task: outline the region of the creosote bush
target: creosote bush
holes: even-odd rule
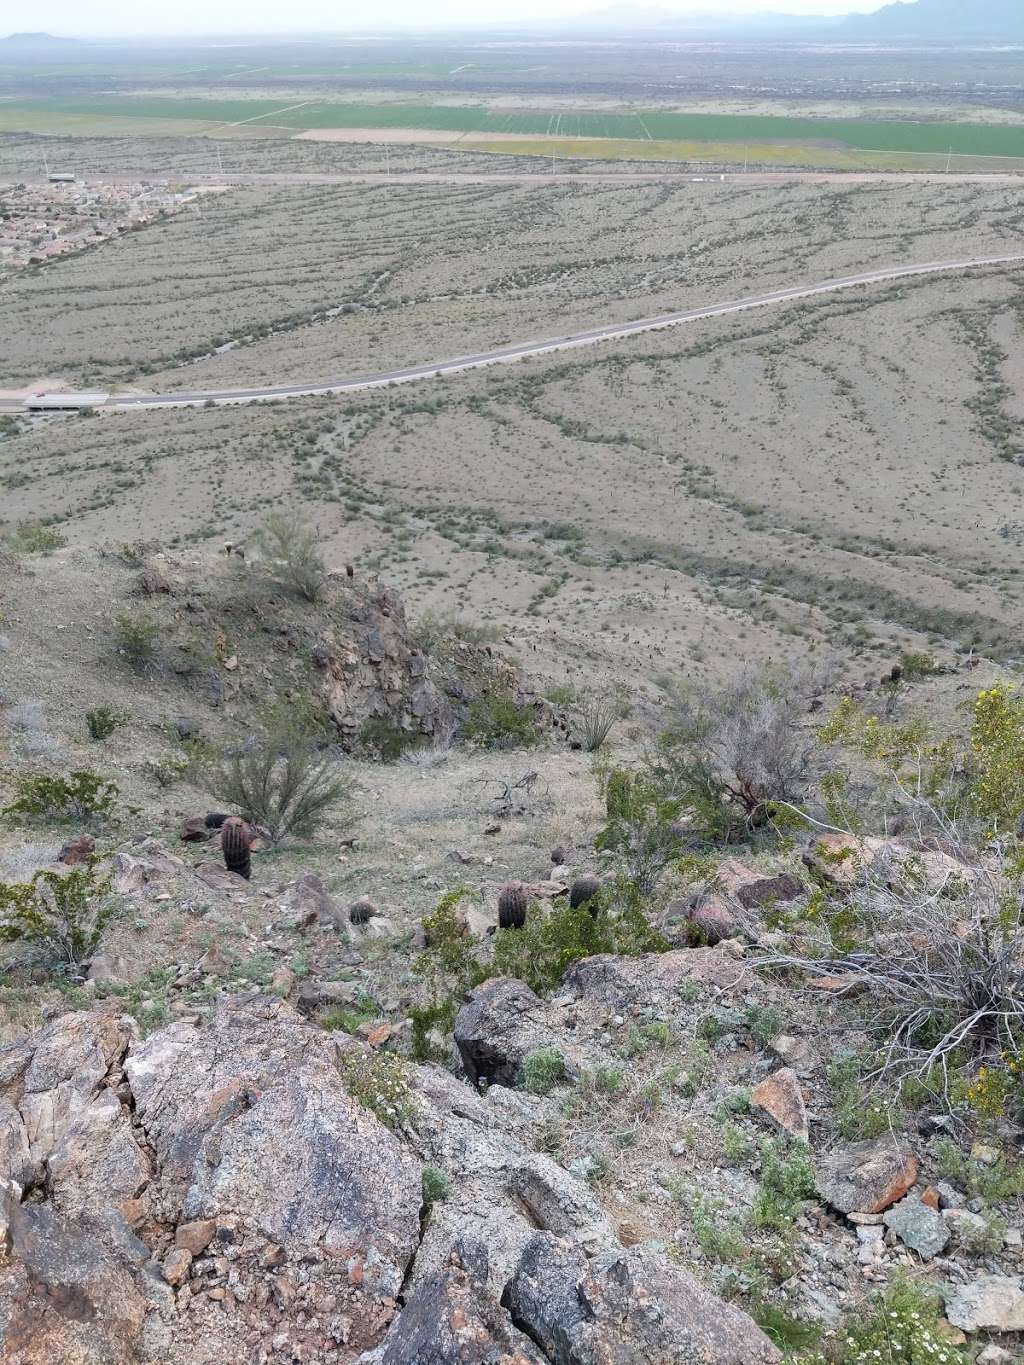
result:
[[[285,513],[274,513],[266,519],[256,537],[256,542],[262,554],[265,567],[278,582],[310,603],[318,602],[322,597],[325,589],[328,573],[319,545],[319,534],[315,528],[305,524],[298,516]]]
[[[110,816],[120,790],[116,783],[88,770],[78,770],[65,777],[54,777],[44,774],[22,774],[15,779],[15,798],[0,814],[31,820],[58,822],[76,821],[102,822]]]
[[[57,960],[65,970],[76,975],[94,953],[112,911],[109,895],[111,879],[100,877],[96,869],[97,861],[94,857],[81,866],[64,873],[47,870],[37,871],[28,883],[0,885],[0,941],[38,947]]]
[[[485,749],[511,749],[531,747],[539,742],[540,736],[536,726],[532,707],[518,702],[509,694],[496,690],[485,693],[470,703],[462,729],[463,737],[469,742]]]
[[[210,789],[222,801],[236,808],[244,819],[265,829],[275,842],[288,836],[302,838],[313,833],[331,809],[351,800],[355,781],[332,752],[319,750],[315,740],[304,728],[273,717],[267,733],[252,736],[243,748],[227,757],[209,776]]]

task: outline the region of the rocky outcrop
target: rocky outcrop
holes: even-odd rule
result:
[[[230,998],[202,1023],[183,1018],[145,1039],[113,1010],[67,1015],[0,1053],[0,1170],[5,1198],[0,1229],[0,1356],[20,1365],[222,1365],[223,1361],[387,1365],[539,1365],[696,1359],[721,1363],[778,1359],[754,1325],[650,1249],[625,1250],[589,1186],[532,1147],[535,1100],[495,1082],[482,1095],[438,1066],[407,1067],[408,1114],[392,1132],[349,1091],[374,1095],[375,1054],[353,1038],[325,1033],[280,999],[254,994]],[[509,1017],[507,1066],[524,1040],[511,1035],[511,1015],[548,1009],[567,1026],[572,1007],[515,994],[501,981],[475,1001],[480,1017]],[[423,1217],[423,1167],[428,1163],[444,1172],[449,1192]],[[588,1321],[577,1322],[572,1304],[587,1304]]]
[[[538,1343],[552,1365],[674,1365],[691,1360],[706,1365],[771,1365],[782,1360],[781,1354],[746,1314],[721,1302],[686,1272],[641,1246],[615,1251],[588,1261],[578,1248],[542,1231],[531,1238],[504,1299],[514,1323]]]
[[[563,1053],[566,1041],[552,1021],[548,1007],[524,982],[510,978],[493,978],[476,989],[458,1014],[454,1028],[454,1040],[470,1081],[515,1086],[526,1056],[537,1049],[553,1047]]]

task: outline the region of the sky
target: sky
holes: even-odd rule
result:
[[[0,3],[0,31],[43,31],[63,36],[96,37],[115,35],[181,35],[242,32],[249,33],[364,30],[374,22],[421,27],[463,23],[480,26],[482,10],[478,0],[382,0],[372,7],[339,5],[336,0],[291,0],[283,7],[279,0],[162,0],[144,6],[133,0],[36,0],[31,5],[18,0],[11,4]],[[767,11],[812,15],[871,11],[880,7],[884,0],[635,0],[639,6],[669,9],[684,14],[757,13]],[[600,11],[622,0],[494,0],[485,8],[488,23],[553,19],[559,16]]]

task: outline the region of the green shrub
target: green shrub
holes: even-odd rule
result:
[[[62,534],[47,526],[23,520],[14,528],[5,533],[4,540],[15,553],[24,554],[38,554],[47,555],[67,544],[66,538]]]
[[[470,703],[462,729],[465,740],[486,749],[510,749],[530,747],[536,744],[540,737],[535,725],[534,712],[531,706],[519,703],[511,695],[490,691]]]
[[[610,693],[589,692],[578,699],[574,711],[575,728],[584,750],[589,753],[598,752],[606,742],[614,726],[628,715],[629,709],[622,691],[617,690]]]
[[[428,946],[418,956],[413,967],[415,973],[424,983],[430,997],[427,1003],[414,1005],[410,1010],[413,1055],[418,1061],[444,1060],[445,1053],[434,1045],[431,1036],[435,1030],[443,1034],[450,1033],[459,1007],[466,994],[486,976],[479,945],[467,935],[458,911],[459,903],[469,895],[468,890],[460,888],[443,896],[433,914],[424,918],[423,929]]]
[[[395,762],[407,751],[418,746],[421,742],[419,736],[408,731],[382,717],[372,717],[363,724],[358,733],[358,740],[360,747],[376,755],[384,762]]]
[[[546,1047],[533,1050],[525,1057],[521,1067],[520,1086],[529,1093],[537,1095],[547,1095],[558,1085],[563,1083],[567,1078],[565,1063],[561,1053],[555,1047]]]
[[[314,740],[300,728],[274,720],[267,735],[251,737],[247,744],[207,774],[210,788],[219,799],[238,810],[245,819],[266,829],[274,842],[288,836],[307,837],[321,824],[329,809],[350,800],[354,790],[354,780],[332,755],[318,751]]]
[[[113,910],[109,897],[110,879],[100,877],[96,869],[98,861],[94,858],[64,874],[48,870],[37,871],[27,884],[0,884],[0,941],[40,946],[70,971],[76,974],[93,954]]]
[[[343,1085],[352,1098],[375,1114],[379,1121],[393,1130],[398,1130],[414,1116],[416,1107],[409,1083],[406,1067],[399,1058],[390,1053],[353,1050],[343,1055],[339,1065]]]
[[[615,1096],[622,1090],[624,1081],[624,1070],[621,1066],[607,1065],[598,1065],[591,1069],[587,1070],[582,1073],[580,1081],[580,1091],[585,1092],[589,1091],[606,1096]]]
[[[752,1005],[744,1012],[744,1023],[750,1032],[756,1044],[763,1049],[781,1032],[785,1021],[783,1016],[779,1010],[771,1006]]]
[[[667,869],[683,857],[682,837],[677,822],[683,809],[683,802],[667,788],[661,773],[655,768],[634,773],[615,771],[608,776],[605,787],[606,823],[595,842],[598,851],[610,857],[643,898],[652,895]]]
[[[761,1173],[758,1191],[752,1210],[751,1219],[755,1227],[781,1229],[788,1227],[796,1217],[802,1201],[817,1197],[816,1175],[809,1152],[805,1145],[780,1138],[763,1142],[761,1149]]]
[[[432,1204],[445,1200],[450,1192],[450,1182],[446,1174],[437,1167],[430,1165],[425,1165],[422,1172],[422,1200],[425,1207],[428,1211]]]
[[[125,724],[128,718],[126,714],[107,706],[100,706],[87,712],[85,718],[89,734],[93,740],[100,741],[107,739],[119,728]]]
[[[315,603],[322,598],[328,574],[319,546],[319,535],[315,528],[304,524],[299,517],[284,513],[269,515],[256,537],[256,542],[262,552],[266,568],[277,581],[310,603]]]
[[[118,784],[88,770],[78,770],[65,777],[54,777],[42,774],[24,774],[17,777],[15,783],[15,799],[0,813],[33,820],[90,822],[106,820],[111,813],[119,792]]]
[[[575,908],[567,905],[545,911],[536,906],[529,907],[524,927],[498,931],[494,938],[493,975],[510,976],[524,981],[538,994],[548,993],[557,987],[572,962],[601,953],[635,956],[647,952],[665,951],[669,945],[649,926],[637,898],[620,887],[619,896],[604,894],[596,915],[591,913],[594,902]]]
[[[116,619],[115,647],[135,674],[145,675],[153,671],[157,663],[160,625],[149,617],[121,613]]]

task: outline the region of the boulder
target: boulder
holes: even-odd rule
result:
[[[706,1365],[775,1365],[783,1356],[745,1313],[717,1298],[686,1271],[641,1245],[609,1252],[588,1261],[580,1248],[540,1231],[528,1243],[514,1277],[502,1299],[516,1325],[535,1341],[553,1365],[677,1365],[688,1360]]]
[[[806,1143],[809,1139],[809,1124],[803,1096],[796,1073],[792,1069],[784,1067],[772,1074],[759,1084],[751,1093],[750,1106],[752,1112],[765,1120],[780,1132]]]
[[[997,1275],[985,1275],[967,1284],[944,1291],[947,1319],[965,1332],[973,1333],[982,1330],[997,1332],[1024,1332],[1024,1284],[1020,1279]]]
[[[381,1365],[549,1365],[532,1342],[514,1327],[508,1315],[488,1289],[464,1269],[457,1256],[450,1265],[420,1283],[390,1331],[378,1359]]]
[[[732,907],[723,898],[714,896],[702,900],[688,910],[686,920],[688,936],[694,943],[705,946],[714,947],[735,936],[737,929],[735,914]]]
[[[919,1166],[917,1157],[908,1153],[891,1137],[855,1143],[835,1150],[822,1158],[819,1164],[818,1188],[827,1202],[843,1213],[880,1214],[905,1196],[916,1182]]]
[[[153,840],[145,840],[131,853],[121,851],[116,854],[113,861],[113,890],[121,894],[139,894],[149,886],[177,879],[188,871],[187,865],[180,859],[170,854]]]
[[[83,834],[66,841],[61,848],[58,857],[58,861],[67,866],[74,866],[82,864],[95,853],[96,842],[92,835]]]
[[[454,1040],[469,1079],[475,1083],[485,1082],[513,1086],[518,1078],[522,1064],[528,1054],[536,1049],[554,1047],[565,1055],[565,1040],[551,1024],[547,1007],[524,982],[510,978],[493,978],[473,991],[468,1002],[460,1010],[454,1025]]]
[[[48,1205],[8,1205],[10,1255],[0,1273],[0,1344],[5,1365],[135,1365],[141,1357],[144,1325],[151,1311],[168,1312],[171,1292],[154,1266],[149,1266],[149,1251],[115,1214],[80,1220],[71,1225]]]
[[[243,892],[248,890],[250,885],[249,881],[237,873],[228,870],[223,863],[209,860],[196,864],[193,870],[197,878],[206,886],[214,890],[225,892]]]
[[[750,973],[726,949],[719,947],[676,950],[633,957],[598,955],[573,963],[565,974],[564,991],[621,1010],[635,1006],[658,1008],[677,1004],[683,982],[710,986],[723,996],[741,985],[750,990]]]
[[[307,872],[281,888],[279,901],[275,911],[274,922],[277,927],[291,929],[306,929],[318,924],[343,931],[347,924],[347,916],[340,905],[328,894],[320,877],[311,872]]]

